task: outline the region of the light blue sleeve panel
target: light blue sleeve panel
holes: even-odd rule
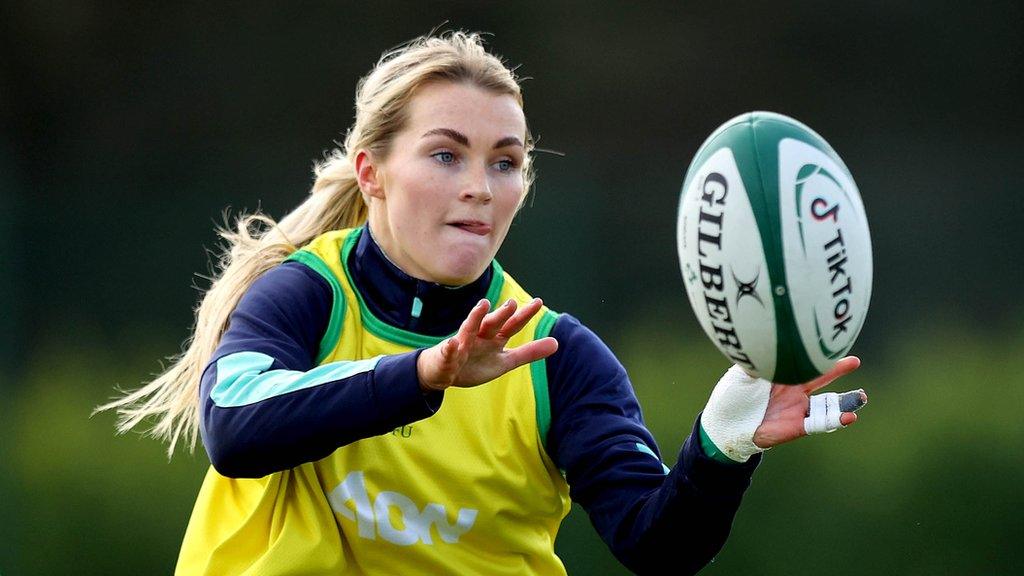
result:
[[[637,442],[635,445],[638,451],[648,454],[659,460],[663,468],[664,473],[667,474],[671,471],[660,459],[654,452],[650,447],[643,443]]]
[[[279,369],[267,371],[275,360],[271,356],[257,352],[245,351],[227,355],[217,360],[217,380],[210,393],[210,397],[218,407],[227,408],[251,405],[272,398],[300,390],[312,388],[374,370],[383,356],[357,361],[342,361],[325,364],[305,372]]]

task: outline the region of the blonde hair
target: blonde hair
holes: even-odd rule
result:
[[[193,333],[183,346],[183,353],[170,358],[173,364],[149,383],[95,410],[118,410],[117,432],[124,433],[151,419],[156,423],[145,432],[169,443],[168,455],[172,456],[177,442],[183,438],[194,451],[199,427],[199,386],[202,372],[212,356],[241,297],[259,276],[282,262],[289,255],[324,232],[362,225],[367,220],[367,207],[357,182],[352,156],[360,150],[369,150],[385,159],[395,136],[406,124],[408,105],[419,88],[431,82],[467,83],[495,93],[513,95],[520,106],[524,105],[516,75],[497,57],[486,51],[479,34],[456,31],[437,36],[421,37],[383,54],[372,71],[358,82],[355,101],[356,117],[341,147],[332,150],[314,166],[315,181],[307,199],[278,222],[258,211],[237,217],[234,231],[226,227],[216,231],[227,243],[215,266],[222,273],[211,278],[212,284],[197,307]],[[531,160],[534,139],[527,132],[524,171],[524,198],[534,178]]]

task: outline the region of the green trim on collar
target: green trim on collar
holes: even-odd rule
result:
[[[362,227],[348,234],[341,249],[341,266],[345,273],[350,286],[358,301],[364,327],[373,334],[392,343],[417,348],[423,348],[433,346],[452,336],[454,332],[447,336],[430,336],[417,333],[392,326],[377,318],[369,309],[354,282],[348,266],[348,257],[358,240],[362,232]],[[492,260],[492,281],[485,297],[490,301],[492,311],[496,309],[498,300],[504,283],[504,272],[496,260]]]

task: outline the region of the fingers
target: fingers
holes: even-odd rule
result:
[[[509,370],[549,356],[556,352],[558,348],[558,343],[553,337],[546,337],[506,351],[505,355],[510,364]]]
[[[421,388],[426,391],[438,391],[443,390],[452,384],[464,360],[460,355],[462,349],[457,337],[450,337],[442,342],[437,346],[424,350],[417,360],[416,368]]]
[[[809,394],[817,390],[826,386],[837,379],[854,371],[860,366],[860,359],[855,356],[847,356],[838,361],[832,369],[802,386],[805,393]]]
[[[498,332],[497,336],[503,338],[507,339],[518,333],[542,307],[544,302],[539,298],[534,298],[516,311],[504,324]]]
[[[868,401],[866,393],[862,388],[858,390],[849,391],[839,395],[839,406],[841,411],[840,422],[843,427],[848,426],[857,421],[858,417],[855,412],[864,406]]]
[[[469,333],[475,322],[477,327],[474,333],[476,337],[488,340],[496,338],[508,339],[518,333],[542,307],[543,303],[541,299],[536,298],[519,308],[515,300],[509,299],[494,311],[488,314],[489,301],[481,300],[471,312],[459,333],[460,337],[464,332]]]
[[[515,300],[509,299],[492,313],[486,315],[481,325],[478,337],[482,339],[493,339],[504,325],[515,312],[517,308]]]
[[[841,394],[830,392],[810,396],[804,424],[805,434],[830,433],[857,420],[854,411],[866,404],[867,397],[863,390],[855,390]]]
[[[855,412],[864,406],[867,402],[867,395],[863,389],[858,389],[860,390],[849,391],[839,395],[839,404],[841,412]]]
[[[802,425],[789,422],[773,422],[763,424],[756,429],[752,441],[758,448],[767,449],[783,443],[791,441],[803,435],[804,431]]]
[[[443,385],[465,387],[480,385],[523,365],[549,356],[557,350],[558,344],[554,338],[549,337],[527,343],[513,349],[505,349],[508,339],[521,331],[544,305],[540,299],[535,299],[519,306],[514,300],[509,300],[489,314],[490,303],[486,300],[480,300],[469,313],[456,334],[438,346],[435,354],[439,353],[441,369],[448,381]],[[435,373],[431,372],[425,377],[432,383],[431,376]]]
[[[800,437],[809,435],[805,421],[797,419],[784,419],[764,423],[758,427],[752,439],[754,444],[760,448],[765,449],[794,440]],[[852,412],[843,412],[840,416],[839,421],[843,428],[858,421],[858,415]],[[816,434],[819,432],[811,432]]]
[[[442,361],[446,364],[451,363],[455,361],[458,355],[460,348],[458,339],[453,337],[454,338],[449,338],[442,343],[441,348]]]
[[[460,347],[468,348],[473,343],[481,329],[481,325],[489,309],[490,305],[489,300],[483,299],[476,304],[462,324],[454,339],[459,340]]]
[[[459,371],[466,360],[466,352],[470,345],[460,341],[457,336],[446,339],[441,345],[441,363],[440,368],[443,373],[445,378],[453,378],[455,374]]]

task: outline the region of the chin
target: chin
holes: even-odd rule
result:
[[[437,274],[435,274],[438,283],[449,286],[462,286],[471,283],[479,278],[489,266],[491,259],[488,259],[482,263],[476,261],[470,262],[452,262]]]

